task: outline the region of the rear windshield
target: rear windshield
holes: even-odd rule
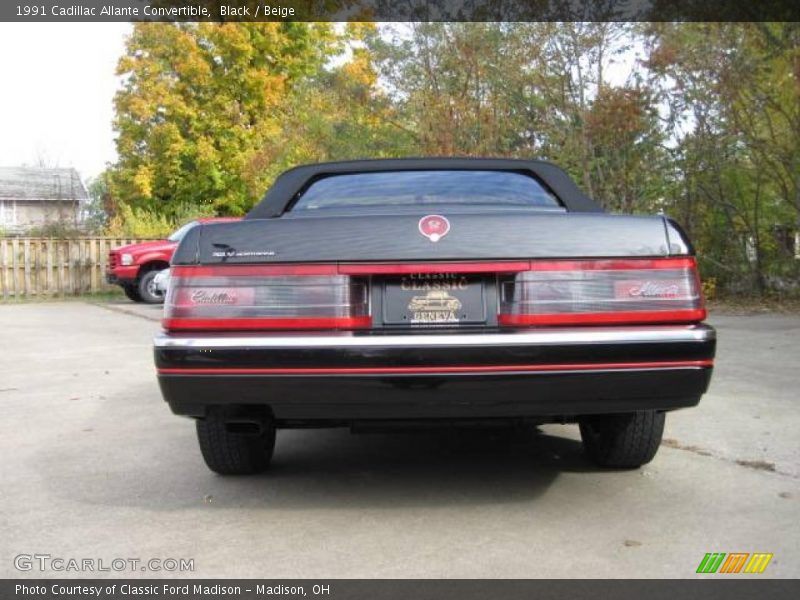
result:
[[[559,207],[560,203],[555,196],[533,177],[520,173],[504,171],[488,171],[428,170],[360,173],[329,176],[313,182],[300,196],[292,207],[293,211],[351,207],[448,205],[538,207]]]

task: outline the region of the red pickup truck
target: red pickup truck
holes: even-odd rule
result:
[[[109,253],[106,269],[106,280],[112,284],[120,285],[128,298],[134,301],[155,304],[164,302],[164,295],[154,286],[154,280],[157,273],[168,268],[173,254],[184,235],[195,226],[202,223],[235,221],[240,219],[233,217],[200,218],[185,224],[173,233],[165,240],[148,241],[116,248]]]

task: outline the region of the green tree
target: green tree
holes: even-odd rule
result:
[[[108,188],[108,171],[102,173],[88,182],[88,191],[90,200],[86,208],[86,214],[84,222],[84,226],[88,231],[93,233],[103,231],[107,225],[110,217],[113,216],[113,210],[110,204],[110,196]]]
[[[341,49],[341,41],[328,24],[285,23],[167,24],[140,23],[135,26],[117,70],[125,83],[115,99],[118,161],[110,173],[111,193],[133,206],[170,214],[185,204],[210,206],[220,214],[242,214],[253,204],[252,162],[281,130],[282,109],[297,86],[321,69],[327,59]]]
[[[617,88],[609,84],[604,70],[610,61],[627,50],[634,34],[629,24],[602,23],[427,23],[396,27],[372,42],[371,49],[404,122],[413,134],[412,142],[423,154],[507,156],[550,159],[562,165],[606,208],[628,212],[658,209],[664,196],[664,181],[653,168],[669,159],[662,147],[663,135],[652,94],[643,78]]]
[[[251,164],[254,171],[251,180],[259,184],[253,193],[261,193],[272,180],[285,169],[308,162],[401,156],[418,151],[414,137],[388,95],[380,86],[372,57],[365,43],[377,37],[377,28],[371,23],[350,23],[342,34],[348,45],[348,60],[321,70],[297,84],[281,108],[281,126],[267,139]]]
[[[770,277],[783,279],[797,277],[797,262],[787,244],[779,244],[780,232],[796,232],[800,207],[800,64],[798,24],[688,24],[655,24],[648,29],[650,51],[648,64],[670,108],[672,135],[678,142],[675,158],[682,184],[679,195],[675,198],[676,207],[697,241],[707,271],[737,288],[746,280],[754,290],[765,291]]]
[[[795,23],[628,23],[574,22],[356,24],[340,27],[311,23],[137,24],[118,67],[125,83],[116,100],[119,161],[107,173],[108,208],[117,215],[112,225],[153,230],[194,214],[241,214],[247,211],[280,172],[301,162],[415,155],[501,156],[550,159],[562,166],[605,208],[626,213],[665,211],[686,225],[698,245],[704,270],[724,284],[761,290],[791,282],[799,272],[791,242],[800,225],[800,26]],[[611,9],[611,0],[603,0],[596,9]],[[647,58],[631,62],[634,49]]]

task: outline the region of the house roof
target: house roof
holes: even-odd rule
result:
[[[43,201],[64,201],[68,202],[83,201],[88,199],[88,193],[86,188],[83,184],[77,171],[73,168],[4,167],[0,167],[0,200]]]

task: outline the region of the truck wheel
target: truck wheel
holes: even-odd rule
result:
[[[262,472],[268,467],[273,453],[275,441],[275,428],[271,418],[265,416],[260,423],[250,422],[241,423],[242,427],[237,427],[239,423],[230,419],[222,410],[212,411],[203,419],[198,419],[195,426],[202,455],[206,464],[212,471],[224,475],[242,475]]]
[[[164,302],[164,295],[156,289],[154,280],[159,270],[152,270],[141,275],[138,285],[138,292],[143,302],[150,304],[158,304]]]
[[[135,302],[143,302],[142,298],[139,294],[137,287],[129,285],[123,285],[122,288],[127,298]]]
[[[605,415],[585,418],[580,421],[580,430],[585,452],[593,462],[603,467],[636,468],[651,461],[655,455],[661,442],[665,420],[665,413],[656,411],[638,411],[633,413],[614,415]]]

